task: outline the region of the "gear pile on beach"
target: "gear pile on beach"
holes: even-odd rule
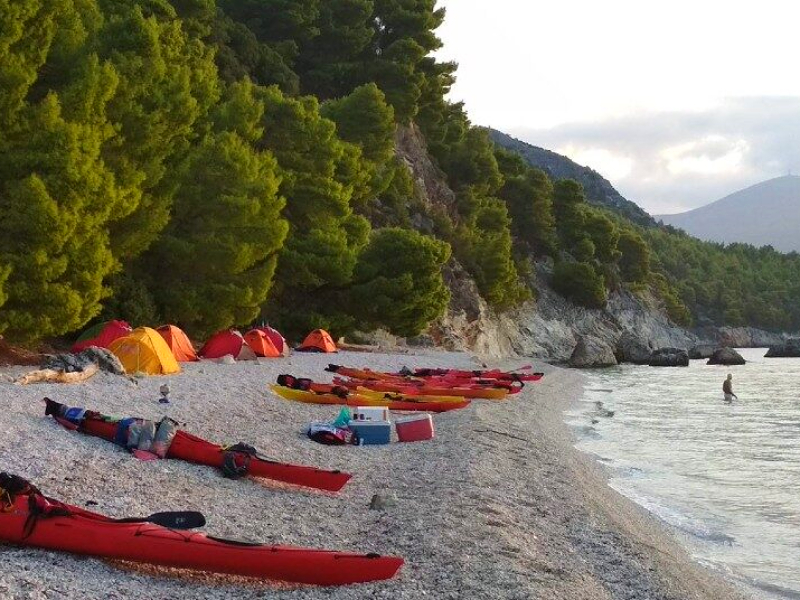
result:
[[[115,519],[49,498],[23,478],[5,473],[0,474],[0,541],[103,558],[306,584],[333,586],[393,578],[405,561],[399,557],[238,542],[214,537],[193,530],[206,524],[204,515],[195,511],[163,512],[146,517]],[[330,364],[325,370],[333,375],[333,382],[325,383],[285,374],[270,388],[281,398],[308,404],[345,405],[336,423],[312,423],[313,439],[327,444],[363,443],[371,426],[381,427],[385,439],[366,443],[388,443],[388,411],[397,412],[398,442],[433,439],[433,422],[430,414],[466,408],[475,400],[503,401],[520,392],[526,383],[538,381],[542,375],[526,367],[515,373],[496,370],[469,371],[450,369],[403,369],[397,372],[382,372]],[[157,419],[113,416],[44,397],[45,413],[67,430],[107,440],[139,461],[178,460],[217,468],[224,478],[262,478],[293,486],[337,494],[354,476],[346,472],[293,464],[268,458],[248,443],[215,444],[180,429],[177,421],[167,416]],[[178,331],[165,328],[154,334],[143,329],[135,340],[151,343],[162,341],[175,362],[187,354]],[[127,356],[118,343],[130,337],[131,330],[113,322],[93,334],[102,335],[103,331],[128,335],[93,340],[108,344],[124,365]],[[234,351],[239,338],[249,347],[265,339],[251,334],[252,342],[234,334],[214,337],[209,343],[226,345],[223,350]],[[84,352],[93,345],[74,349]]]

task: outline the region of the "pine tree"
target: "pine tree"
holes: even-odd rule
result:
[[[369,244],[359,258],[352,287],[347,295],[354,319],[359,328],[373,328],[382,327],[397,335],[410,336],[419,334],[429,323],[443,314],[448,305],[450,294],[442,279],[441,270],[450,257],[450,247],[442,242],[409,229],[387,228],[373,231]]]

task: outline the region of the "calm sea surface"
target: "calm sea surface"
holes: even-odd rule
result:
[[[695,558],[749,585],[757,598],[800,598],[800,359],[764,359],[765,349],[740,349],[749,364],[735,367],[706,366],[704,361],[691,361],[690,368],[655,368],[629,365],[589,372],[584,400],[565,415],[579,438],[578,448],[595,455],[612,469],[611,486],[650,510],[676,529]],[[740,400],[725,404],[721,388],[726,373],[733,373],[733,388]]]

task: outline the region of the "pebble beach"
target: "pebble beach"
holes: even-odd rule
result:
[[[0,598],[146,598],[150,599],[321,598],[454,599],[458,598],[627,599],[732,599],[745,597],[722,578],[693,562],[669,531],[653,517],[609,488],[602,467],[575,449],[561,413],[583,392],[583,376],[578,372],[536,363],[546,376],[507,401],[476,401],[466,409],[435,415],[435,440],[379,446],[323,446],[308,440],[303,431],[312,420],[334,420],[340,408],[296,403],[277,398],[267,387],[282,372],[329,382],[331,375],[322,369],[330,362],[379,370],[421,367],[480,368],[480,363],[468,354],[421,350],[409,354],[339,352],[334,355],[296,354],[288,358],[226,364],[207,362],[184,364],[182,374],[165,377],[127,378],[101,374],[82,384],[0,384],[0,469],[27,478],[48,496],[114,517],[139,516],[166,510],[199,510],[206,515],[209,535],[246,541],[404,556],[406,563],[394,580],[341,588],[297,586],[79,557],[56,552],[0,545]],[[340,494],[328,494],[256,479],[227,480],[215,469],[174,460],[141,462],[110,442],[65,430],[44,414],[43,396],[66,404],[90,408],[108,414],[159,419],[166,414],[180,422],[182,429],[217,443],[249,442],[271,459],[351,472],[354,476]],[[159,388],[166,381],[171,389],[172,404],[158,404]],[[6,379],[23,373],[26,367],[0,368]],[[524,364],[522,360],[492,366],[511,368]],[[369,508],[376,493],[383,506]]]

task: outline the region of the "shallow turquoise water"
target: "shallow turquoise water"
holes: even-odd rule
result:
[[[643,505],[679,531],[694,557],[752,586],[757,598],[800,598],[800,359],[764,359],[765,349],[740,350],[749,364],[736,367],[705,366],[705,361],[692,361],[690,368],[654,368],[630,365],[587,372],[588,380],[583,401],[567,413],[567,420],[578,435],[578,448],[595,455],[612,469],[611,486]],[[721,385],[729,371],[734,377],[734,391],[741,400],[728,404],[723,401]]]

